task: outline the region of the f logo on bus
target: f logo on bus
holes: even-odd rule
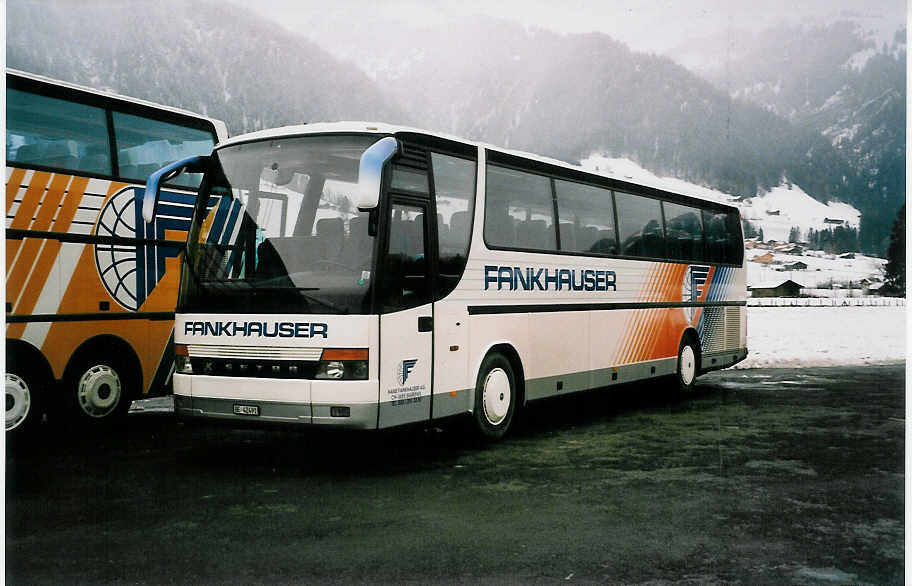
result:
[[[400,385],[405,385],[409,375],[418,361],[418,359],[407,359],[400,362],[397,371],[397,380]]]
[[[176,241],[174,247],[160,242],[174,239],[174,233],[184,234],[188,233],[196,195],[162,191],[158,216],[151,225],[146,225],[141,215],[144,188],[128,187],[113,195],[102,208],[95,229],[95,234],[106,239],[95,244],[95,261],[102,283],[112,297],[127,310],[137,311],[165,274],[165,259],[179,255],[183,242]],[[135,240],[118,242],[117,238],[131,239],[158,240],[159,244],[137,245]],[[209,207],[218,203],[212,200]]]

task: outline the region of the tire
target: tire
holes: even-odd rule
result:
[[[475,402],[473,415],[475,432],[483,439],[489,441],[501,439],[508,431],[515,414],[517,401],[517,387],[512,366],[508,359],[499,353],[492,353],[485,357],[480,368],[475,387]]]
[[[42,418],[43,395],[45,384],[41,377],[18,364],[8,364],[5,376],[6,404],[5,429],[8,439],[27,435],[36,429]]]
[[[696,379],[699,374],[701,354],[699,346],[691,336],[685,336],[682,340],[679,348],[675,378],[679,393],[686,394],[692,392]]]
[[[112,356],[95,356],[80,359],[72,368],[65,384],[66,393],[70,394],[67,401],[71,417],[76,423],[95,427],[117,423],[124,419],[131,404],[132,387],[136,378],[126,365]]]

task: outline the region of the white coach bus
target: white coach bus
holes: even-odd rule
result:
[[[173,385],[176,411],[183,416],[331,425],[370,430],[470,413],[480,434],[497,439],[507,431],[518,408],[536,399],[657,377],[688,391],[699,373],[732,365],[746,357],[745,274],[741,224],[736,208],[590,172],[562,162],[414,129],[363,123],[333,123],[281,128],[239,136],[218,145],[210,156],[190,158],[160,170],[149,179],[144,207],[146,221],[154,218],[158,183],[184,170],[205,173],[184,257],[175,328],[177,362]]]

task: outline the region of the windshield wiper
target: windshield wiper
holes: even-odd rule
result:
[[[258,291],[294,291],[309,301],[323,305],[341,314],[349,314],[348,308],[343,307],[322,299],[315,296],[304,293],[306,291],[319,291],[320,287],[305,287],[271,286],[261,286],[253,283],[249,283],[250,287]]]

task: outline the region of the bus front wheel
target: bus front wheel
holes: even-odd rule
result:
[[[475,429],[484,440],[498,440],[506,434],[510,426],[516,409],[517,389],[514,372],[510,360],[498,353],[492,353],[485,357],[478,374],[475,391],[474,419]]]
[[[688,393],[693,390],[700,366],[700,353],[699,346],[691,336],[685,336],[682,340],[679,349],[677,363],[676,378],[678,389],[681,393]]]

